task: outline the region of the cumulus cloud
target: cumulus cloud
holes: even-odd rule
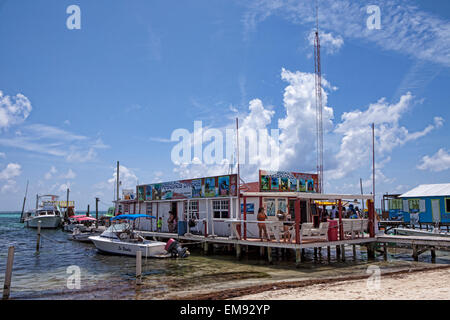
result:
[[[297,170],[305,172],[316,172],[316,129],[315,84],[314,74],[282,69],[281,78],[287,82],[283,96],[283,109],[279,110],[271,106],[265,106],[259,98],[250,101],[247,114],[245,114],[239,128],[241,175],[249,180],[257,180],[257,169],[269,169],[273,163],[279,163],[279,170]],[[422,130],[411,132],[401,124],[401,120],[414,104],[414,97],[410,92],[402,96],[398,101],[391,103],[382,98],[366,107],[343,113],[339,120],[335,122],[333,109],[328,106],[328,95],[336,89],[324,77],[322,82],[323,112],[323,124],[325,140],[325,181],[344,178],[361,168],[365,169],[371,165],[371,146],[372,142],[371,123],[375,123],[375,145],[377,157],[376,174],[377,181],[389,183],[393,181],[382,173],[383,166],[391,160],[390,153],[396,148],[426,135],[443,124],[443,118],[435,117],[433,123],[428,125]],[[176,165],[173,171],[181,177],[186,178],[225,174],[231,171],[236,172],[233,162],[226,159],[219,163],[208,165],[201,161]],[[276,109],[281,115],[277,121],[280,136],[269,136],[267,142],[277,153],[269,155],[260,154],[260,146],[255,147],[256,139],[251,138],[251,129],[270,131],[276,122],[274,118]],[[363,185],[369,186],[370,180],[366,180]],[[224,128],[234,128],[231,123]],[[332,141],[327,147],[326,141]]]
[[[69,169],[67,173],[61,176],[61,178],[66,179],[74,179],[76,177],[76,173],[71,169]]]
[[[119,169],[120,186],[125,189],[134,189],[137,183],[138,179],[136,175],[133,171],[133,170],[126,167],[120,164]],[[116,182],[117,178],[117,168],[114,168],[114,171],[112,176],[113,177],[107,180],[109,186],[113,186]]]
[[[363,110],[358,109],[353,111],[343,113],[341,117],[341,122],[336,126],[335,133],[342,136],[339,150],[336,156],[338,166],[339,167],[329,172],[331,178],[338,179],[343,177],[357,168],[364,166],[364,164],[371,163],[371,148],[368,148],[372,143],[371,123],[375,124],[375,151],[378,157],[383,157],[389,153],[395,148],[405,144],[406,142],[415,140],[427,134],[432,130],[442,125],[442,118],[434,117],[434,123],[427,126],[423,131],[411,132],[405,127],[400,125],[400,118],[410,109],[413,104],[413,97],[410,92],[400,97],[397,103],[389,104],[384,97],[375,103],[369,105],[367,109]]]
[[[0,129],[6,129],[12,125],[18,124],[23,122],[29,115],[32,109],[31,104],[27,97],[20,93],[15,96],[11,97],[5,94],[0,90]]]
[[[51,179],[57,172],[57,169],[53,166],[52,165],[50,169],[46,174],[45,172],[44,178],[47,180]]]
[[[0,180],[9,180],[20,175],[21,173],[21,165],[16,163],[10,163],[1,171],[0,172]]]
[[[319,31],[319,35],[320,45],[321,49],[325,49],[325,52],[331,54],[337,53],[341,48],[343,46],[344,42],[343,38],[339,35],[333,35],[332,33],[322,32]],[[314,30],[309,33],[308,37],[308,41],[310,45],[314,46],[315,42],[315,30]]]
[[[421,162],[417,167],[418,169],[423,170],[427,170],[435,172],[439,172],[444,171],[450,169],[450,155],[449,151],[445,150],[446,149],[441,148],[433,155],[431,157],[427,155],[422,158]]]

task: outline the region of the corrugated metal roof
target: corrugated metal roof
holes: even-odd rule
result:
[[[438,196],[450,196],[450,183],[445,183],[447,184],[426,184],[420,185],[413,189],[401,195],[400,194],[400,198],[405,197],[415,197]]]

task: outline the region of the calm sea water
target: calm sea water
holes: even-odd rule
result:
[[[100,254],[92,244],[79,243],[68,240],[68,234],[60,230],[42,230],[41,247],[40,252],[36,254],[36,230],[25,228],[19,221],[20,213],[0,213],[0,284],[3,285],[8,247],[15,246],[15,251],[11,292],[11,298],[29,299],[160,299],[181,296],[188,293],[207,291],[213,288],[219,290],[241,285],[259,284],[279,280],[288,280],[348,275],[358,273],[365,273],[368,265],[365,250],[358,251],[357,259],[353,261],[351,248],[348,248],[347,259],[345,263],[334,260],[335,255],[333,251],[331,264],[327,264],[326,249],[322,260],[314,261],[312,250],[306,253],[307,261],[297,270],[292,261],[275,261],[273,265],[268,265],[264,259],[260,260],[256,252],[245,257],[241,261],[237,261],[232,253],[223,252],[205,256],[200,251],[192,250],[192,255],[186,259],[144,259],[142,286],[135,286],[135,259],[131,257]],[[430,266],[430,256],[425,254],[420,257],[420,262],[412,261],[410,249],[392,248],[387,263],[380,257],[369,263],[378,265],[383,269],[395,269]],[[66,285],[70,274],[66,270],[70,266],[78,266],[81,271],[81,289],[69,290]],[[436,264],[450,264],[450,253],[438,251]]]

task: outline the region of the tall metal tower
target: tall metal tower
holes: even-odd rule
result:
[[[316,128],[317,150],[317,172],[318,176],[319,192],[323,193],[323,133],[322,110],[323,109],[322,102],[321,70],[320,47],[319,31],[318,12],[318,1],[316,0],[316,27],[314,45],[314,54],[315,76],[315,88],[316,110]]]

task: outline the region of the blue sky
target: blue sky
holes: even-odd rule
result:
[[[202,121],[205,128],[232,128],[238,115],[244,130],[252,128],[279,128],[282,134],[279,159],[282,170],[315,171],[314,114],[306,107],[311,100],[311,74],[314,70],[311,44],[308,37],[314,27],[313,1],[99,1],[0,1],[0,92],[0,210],[20,210],[27,180],[30,180],[29,199],[37,193],[55,193],[64,196],[68,184],[79,209],[94,205],[94,196],[100,196],[102,210],[108,206],[113,196],[113,179],[116,160],[123,166],[123,186],[201,176],[227,173],[227,165],[190,164],[180,167],[171,160],[171,151],[177,142],[170,142],[172,132],[179,127],[193,132],[194,121]],[[365,192],[371,192],[370,124],[376,122],[377,193],[406,191],[422,183],[449,183],[450,173],[449,121],[450,49],[450,3],[446,1],[381,1],[319,0],[322,47],[322,74],[329,86],[324,88],[327,109],[324,114],[325,176],[327,192],[359,192],[359,178],[364,180]],[[74,4],[81,8],[81,30],[68,30],[66,7]],[[381,14],[381,30],[367,30],[368,5],[379,5]],[[264,169],[264,159],[257,158],[255,164],[242,167],[244,180],[253,182],[258,168]]]

